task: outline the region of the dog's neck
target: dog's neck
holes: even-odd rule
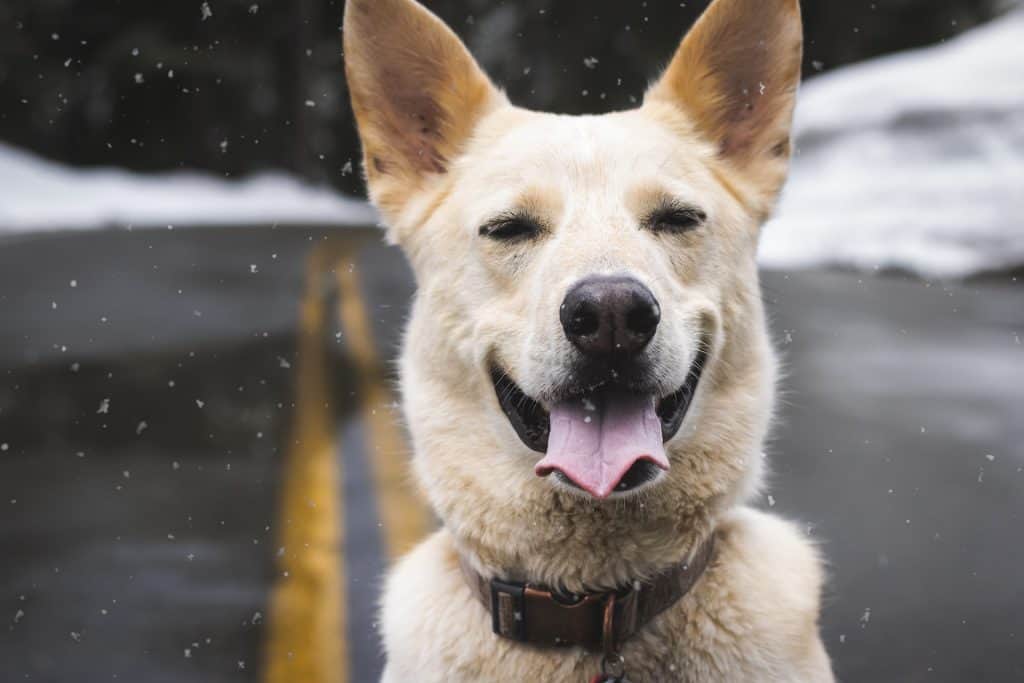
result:
[[[447,524],[459,551],[482,577],[536,584],[572,593],[612,590],[654,577],[683,561],[714,533],[714,516],[705,505],[686,509],[650,509],[637,502],[606,505],[597,505],[568,494],[557,494],[553,504],[524,527],[517,524],[518,515],[510,515],[485,531]]]

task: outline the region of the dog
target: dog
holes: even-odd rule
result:
[[[799,0],[713,0],[636,109],[597,116],[566,116],[534,112],[511,105],[446,24],[414,0],[347,0],[343,31],[347,81],[360,138],[367,189],[392,242],[401,245],[418,283],[400,359],[401,398],[414,449],[412,470],[443,526],[397,563],[385,583],[381,628],[387,660],[383,681],[833,681],[818,625],[823,569],[819,553],[795,525],[747,506],[763,479],[762,446],[771,418],[777,369],[762,307],[756,259],[759,232],[783,185],[791,152],[790,131],[803,54]]]

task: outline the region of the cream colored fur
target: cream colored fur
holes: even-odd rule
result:
[[[460,551],[484,574],[581,590],[611,588],[649,577],[684,559],[713,529],[721,534],[716,559],[692,592],[626,644],[624,652],[631,681],[832,681],[830,665],[817,631],[822,572],[815,550],[794,526],[744,506],[762,483],[762,442],[770,420],[776,370],[762,311],[755,256],[760,223],[769,213],[784,179],[789,153],[788,134],[800,63],[800,14],[795,0],[717,0],[690,33],[640,109],[601,116],[567,117],[515,108],[493,87],[452,32],[413,0],[348,0],[345,27],[346,70],[364,150],[370,193],[415,270],[418,289],[400,363],[404,406],[414,445],[414,473],[445,527],[399,563],[386,584],[382,627],[388,660],[384,681],[588,681],[599,660],[578,650],[538,650],[502,640],[491,632],[487,612],[471,595],[454,564]],[[672,466],[661,479],[637,492],[598,502],[532,470],[539,456],[521,443],[497,403],[489,365],[499,363],[527,394],[543,403],[565,379],[570,346],[560,328],[558,306],[571,284],[593,273],[627,273],[645,283],[661,303],[662,321],[648,351],[666,395],[681,385],[701,342],[710,345],[710,360],[682,429],[666,446]],[[657,234],[642,228],[643,218],[666,198],[696,205],[708,216],[702,227],[683,234]],[[529,212],[544,227],[540,238],[510,245],[479,236],[480,225],[512,209]]]

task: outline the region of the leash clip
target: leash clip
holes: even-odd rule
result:
[[[601,661],[601,673],[593,681],[600,683],[627,683],[625,676],[625,660],[619,650],[621,634],[617,633],[617,624],[616,615],[626,620],[628,628],[632,629],[635,625],[636,598],[635,591],[630,591],[622,601],[621,610],[619,609],[620,596],[615,593],[610,593],[605,603],[602,625],[602,645],[603,655]]]
[[[625,677],[625,662],[622,654],[616,654],[612,655],[603,655],[601,662],[601,674],[594,678],[594,683],[629,683]]]

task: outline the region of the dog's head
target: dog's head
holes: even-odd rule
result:
[[[716,0],[686,37],[639,109],[600,116],[569,117],[517,109],[493,86],[455,35],[438,19],[412,0],[349,0],[344,21],[347,76],[362,140],[368,188],[394,239],[408,254],[419,283],[402,366],[407,415],[416,445],[418,471],[442,517],[456,525],[488,508],[496,525],[521,510],[586,505],[627,515],[636,506],[678,511],[714,507],[748,493],[759,479],[760,445],[768,422],[774,369],[763,322],[755,261],[758,233],[784,181],[790,151],[789,132],[803,44],[797,0]]]

